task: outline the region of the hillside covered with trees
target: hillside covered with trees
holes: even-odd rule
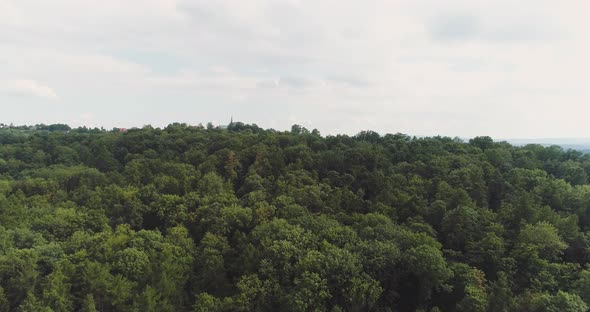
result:
[[[494,311],[587,311],[590,304],[590,155],[539,145],[517,147],[482,136],[465,142],[447,137],[415,138],[401,134],[382,135],[369,131],[353,136],[324,136],[296,125],[287,133],[234,122],[227,129],[173,124],[163,129],[147,127],[125,131],[77,128],[60,125],[36,127],[6,127],[0,130],[0,312],[9,311]]]

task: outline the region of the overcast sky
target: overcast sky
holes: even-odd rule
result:
[[[106,127],[159,126],[174,122],[226,124],[230,118],[266,128],[286,129],[295,123],[320,130],[322,134],[355,133],[368,128],[383,133],[462,136],[489,135],[500,138],[590,137],[590,22],[588,1],[500,0],[489,1],[291,0],[0,0],[0,121],[18,124],[57,123]]]

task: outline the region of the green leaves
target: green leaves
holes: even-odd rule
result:
[[[2,287],[0,287],[0,312],[8,312],[10,308],[10,304]]]
[[[567,244],[562,240],[554,226],[546,222],[541,222],[534,225],[527,224],[518,236],[515,251],[516,252],[523,249],[531,249],[538,254],[541,258],[550,260],[554,259],[562,253],[565,248],[567,248]]]
[[[590,187],[586,185],[590,167],[590,156],[556,147],[533,145],[517,147],[485,137],[476,137],[468,142],[446,137],[422,138],[364,131],[355,136],[340,135],[323,137],[296,124],[289,133],[236,122],[227,129],[174,124],[162,129],[149,126],[120,133],[85,128],[46,132],[0,128],[0,311],[74,311],[401,311],[583,311],[590,302],[590,275],[586,266],[590,263]]]

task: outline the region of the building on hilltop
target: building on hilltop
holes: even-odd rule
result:
[[[220,125],[219,128],[224,129],[228,129],[232,124],[233,126],[233,116],[231,116],[230,121],[231,122],[227,125]]]

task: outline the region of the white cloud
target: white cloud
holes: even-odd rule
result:
[[[19,96],[29,96],[48,99],[57,99],[58,97],[54,90],[48,86],[40,83],[34,80],[26,79],[16,79],[16,80],[0,82],[0,92],[8,95]]]

